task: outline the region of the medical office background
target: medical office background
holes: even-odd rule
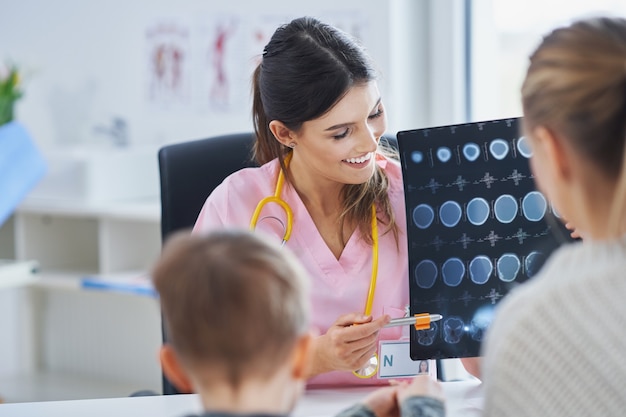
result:
[[[40,272],[26,285],[5,285],[0,271],[0,397],[9,402],[124,396],[141,389],[161,390],[161,374],[155,353],[161,341],[160,313],[154,299],[141,292],[88,290],[80,284],[86,276],[134,283],[156,257],[160,249],[157,149],[163,145],[226,133],[250,131],[250,74],[269,36],[278,25],[300,15],[314,15],[357,36],[367,48],[381,71],[380,87],[387,108],[389,132],[463,122],[520,116],[519,89],[529,53],[548,29],[577,17],[599,14],[626,15],[626,4],[619,0],[527,0],[521,3],[504,0],[320,0],[305,3],[283,0],[177,1],[154,0],[85,2],[77,0],[0,0],[0,62],[16,64],[20,70],[24,97],[18,102],[16,118],[29,132],[48,163],[48,173],[0,230],[0,259],[38,262]]]

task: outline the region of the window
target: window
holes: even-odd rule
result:
[[[528,57],[539,43],[543,35],[555,28],[569,23],[579,18],[602,15],[626,17],[626,3],[622,0],[528,0],[515,2],[508,0],[476,0],[471,3],[469,41],[469,95],[470,119],[474,121],[521,116],[520,89],[527,66]]]

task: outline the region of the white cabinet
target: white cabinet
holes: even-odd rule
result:
[[[0,345],[0,396],[7,401],[33,401],[126,396],[136,391],[146,389],[161,392],[161,373],[157,355],[161,340],[161,319],[157,301],[154,297],[124,292],[87,289],[81,284],[85,276],[113,278],[145,273],[159,254],[161,246],[160,227],[160,204],[155,200],[118,203],[96,204],[69,203],[30,199],[22,204],[11,220],[0,229],[0,258],[37,261],[40,269],[27,286],[0,290],[0,331],[3,341]],[[0,271],[0,289],[3,283]]]
[[[160,206],[154,201],[126,203],[91,204],[67,203],[42,200],[28,200],[15,214],[15,254],[17,259],[37,259],[43,272],[71,272],[112,273],[131,270],[143,270],[151,265],[161,246],[160,231]]]

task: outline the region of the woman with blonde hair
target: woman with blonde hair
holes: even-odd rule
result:
[[[584,241],[570,244],[554,253],[537,276],[511,293],[502,303],[487,337],[483,369],[485,385],[485,416],[622,416],[626,407],[626,302],[626,45],[626,20],[619,18],[594,18],[577,22],[548,34],[530,58],[530,64],[522,89],[524,117],[523,128],[532,145],[531,165],[537,184],[558,210],[584,237]]]
[[[490,417],[535,417],[622,416],[626,407],[626,301],[626,128],[626,18],[595,18],[579,21],[549,33],[532,55],[522,89],[522,99],[524,114],[523,129],[532,146],[531,166],[538,187],[584,239],[567,245],[554,252],[537,275],[509,293],[499,306],[495,319],[487,333],[482,364],[485,397],[483,415]],[[428,415],[443,416],[442,410]]]

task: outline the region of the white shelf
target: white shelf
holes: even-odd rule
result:
[[[75,375],[63,373],[49,373],[42,372],[38,373],[17,375],[10,377],[0,377],[0,395],[5,403],[70,400],[125,397],[142,390],[149,390],[161,393],[161,384],[153,384],[149,386],[144,386],[139,383],[131,383],[127,381],[98,378],[82,375]]]
[[[31,200],[21,205],[14,217],[15,253],[18,260],[34,259],[38,261],[42,271],[92,271],[96,273],[108,273],[129,270],[140,270],[149,268],[160,252],[161,243],[160,226],[160,204],[152,200],[129,201],[122,203],[95,204],[48,200]]]
[[[148,285],[140,291],[122,287],[133,283],[152,266],[161,251],[160,218],[160,203],[154,199],[105,203],[94,203],[29,198],[20,206],[6,227],[0,228],[0,254],[15,258],[15,265],[36,261],[38,273],[25,275],[25,269],[0,275],[0,333],[8,343],[0,343],[0,397],[9,402],[98,398],[126,396],[140,390],[161,391],[161,370],[158,361],[158,349],[162,342],[160,308]],[[89,276],[96,277],[91,288],[86,288],[84,279]]]
[[[30,286],[44,290],[60,290],[77,291],[81,290],[80,279],[84,274],[73,271],[71,272],[46,272],[37,274],[31,283]]]
[[[71,271],[65,272],[58,271],[54,272],[45,272],[34,276],[27,283],[33,287],[48,290],[89,291],[94,291],[136,296],[139,295],[143,296],[154,297],[153,288],[148,277],[144,271],[127,271],[108,274],[100,274],[96,272],[81,272]]]
[[[138,221],[155,222],[160,222],[161,214],[160,202],[155,199],[129,200],[114,202],[102,202],[96,203],[77,200],[66,200],[40,199],[31,197],[24,200],[17,210],[18,213],[61,215],[71,217],[88,217],[109,218]]]

